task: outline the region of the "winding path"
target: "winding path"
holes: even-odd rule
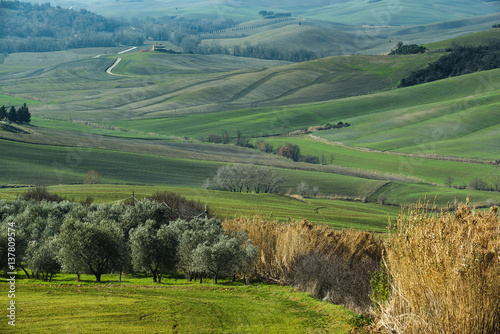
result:
[[[121,75],[112,73],[112,70],[120,63],[121,59],[122,58],[117,58],[111,67],[110,67],[106,70],[106,74],[107,73],[111,75],[114,75],[119,76]]]

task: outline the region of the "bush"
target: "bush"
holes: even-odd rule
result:
[[[295,161],[299,161],[300,155],[300,146],[289,143],[287,143],[279,149],[278,153],[279,155],[292,160]]]
[[[465,205],[460,205],[457,211],[451,213],[442,211],[440,215],[430,214],[427,206],[417,205],[401,215],[392,230],[394,234],[389,238],[386,249],[386,259],[391,285],[389,302],[381,304],[378,323],[390,333],[500,333],[500,223],[496,206],[488,212],[475,211]]]
[[[20,196],[27,201],[31,200],[34,200],[40,202],[44,200],[46,201],[55,202],[59,202],[63,201],[63,198],[56,194],[52,194],[47,190],[45,186],[36,186],[31,188],[28,191]]]
[[[172,192],[166,191],[161,192],[156,192],[147,199],[162,204],[166,208],[165,213],[167,221],[172,221],[178,219],[192,219],[196,217],[202,216],[208,218],[212,216],[209,210],[203,203],[193,200],[189,200],[182,196]]]

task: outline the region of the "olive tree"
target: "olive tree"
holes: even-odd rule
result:
[[[178,244],[177,235],[171,226],[163,225],[159,228],[155,228],[155,222],[149,219],[146,223],[130,231],[130,245],[133,265],[135,270],[152,272],[154,282],[161,283],[162,275],[175,269],[177,262],[177,246]]]
[[[204,269],[196,263],[194,251],[201,245],[206,244],[213,244],[218,240],[219,236],[223,234],[223,228],[221,222],[214,219],[203,219],[197,218],[189,221],[183,220],[178,220],[171,223],[171,227],[175,230],[179,240],[178,249],[179,268],[183,271],[189,281],[195,276],[199,277],[201,283],[203,276],[208,274]]]
[[[104,220],[97,222],[82,221],[74,218],[69,218],[64,221],[58,237],[59,239],[60,250],[58,254],[58,259],[61,264],[64,271],[79,273],[84,272],[90,273],[96,277],[96,282],[100,282],[102,274],[107,273],[122,257],[122,253],[126,251],[123,233],[119,225],[115,221],[109,220]]]

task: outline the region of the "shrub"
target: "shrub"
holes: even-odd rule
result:
[[[279,155],[292,160],[294,161],[298,161],[300,157],[300,146],[289,143],[287,143],[279,149],[278,153]]]
[[[173,192],[165,191],[161,192],[156,192],[147,199],[161,204],[166,207],[165,213],[167,220],[172,221],[178,219],[192,219],[201,216],[206,217],[210,217],[211,215],[208,208],[203,203],[193,200],[189,200],[182,196]]]
[[[30,188],[26,193],[25,193],[21,195],[23,199],[28,200],[26,201],[33,200],[37,201],[39,202],[44,200],[46,201],[55,202],[59,202],[63,201],[63,198],[56,194],[52,194],[43,186],[38,186]]]
[[[496,213],[497,207],[492,208],[489,212],[475,211],[465,205],[460,205],[457,211],[451,213],[443,211],[438,215],[429,213],[427,206],[419,204],[400,216],[386,247],[386,258],[391,285],[390,301],[381,305],[378,324],[391,333],[498,333],[500,329],[500,220]]]

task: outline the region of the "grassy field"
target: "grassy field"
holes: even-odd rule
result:
[[[372,170],[384,173],[402,174],[408,176],[413,176],[431,183],[446,184],[446,177],[451,176],[455,185],[468,185],[471,180],[477,177],[481,177],[487,175],[493,178],[500,175],[497,166],[493,165],[435,159],[416,156],[401,155],[384,152],[369,151],[361,149],[318,140],[309,136],[302,137],[278,137],[264,140],[270,143],[275,147],[283,146],[287,143],[291,143],[299,146],[302,154],[315,156],[320,158],[324,157],[328,163],[333,163],[337,165],[365,170]],[[335,131],[350,131],[346,128]]]
[[[456,45],[460,45],[477,46],[487,43],[492,40],[497,40],[500,36],[500,29],[492,29],[475,33],[451,39],[433,43],[422,45],[430,50],[443,49],[452,47]]]
[[[111,332],[130,333],[187,333],[191,332],[218,333],[346,333],[352,328],[347,321],[354,315],[342,307],[322,302],[303,293],[295,292],[292,288],[260,284],[246,286],[226,283],[215,285],[211,284],[187,283],[183,280],[166,279],[160,284],[152,285],[152,279],[125,276],[122,284],[118,284],[116,276],[103,276],[104,284],[94,284],[85,282],[91,277],[82,276],[84,281],[75,286],[74,278],[69,275],[58,275],[52,284],[42,284],[26,280],[16,280],[16,327],[7,326],[7,321],[1,324],[0,331],[12,333],[69,333],[107,333]],[[8,305],[7,295],[3,294],[0,298],[1,305]]]
[[[352,123],[351,128],[326,131],[318,135],[323,138],[352,145],[381,150],[399,151],[409,153],[444,155],[490,160],[497,159],[498,135],[498,120],[490,110],[497,108],[500,101],[498,76],[499,70],[493,70],[460,77],[452,78],[422,85],[357,97],[345,98],[332,101],[282,107],[245,109],[190,116],[111,122],[109,124],[144,132],[151,132],[168,135],[183,135],[195,137],[212,133],[220,134],[226,129],[233,137],[238,129],[246,136],[252,137],[271,135],[301,129],[328,122],[335,123],[340,121]]]
[[[84,185],[52,186],[48,187],[49,191],[58,194],[64,198],[77,201],[84,200],[88,197],[92,197],[97,203],[117,203],[132,196],[133,191],[136,198],[142,198],[150,195],[158,191],[173,191],[186,197],[207,204],[214,215],[221,219],[240,217],[246,217],[261,216],[267,219],[286,222],[291,219],[298,220],[305,219],[315,223],[328,225],[337,228],[352,228],[369,231],[382,232],[386,231],[388,215],[395,219],[400,211],[399,207],[382,205],[371,203],[365,203],[334,200],[306,198],[302,200],[281,195],[269,194],[255,194],[237,193],[191,188],[185,188],[158,186],[103,185]],[[25,192],[26,188],[20,189],[0,189],[0,199],[13,199]]]
[[[29,108],[31,105],[35,105],[40,103],[41,102],[29,99],[20,98],[7,95],[0,94],[0,106],[4,106],[8,107],[10,106],[14,106],[18,107],[23,105],[26,102]]]

